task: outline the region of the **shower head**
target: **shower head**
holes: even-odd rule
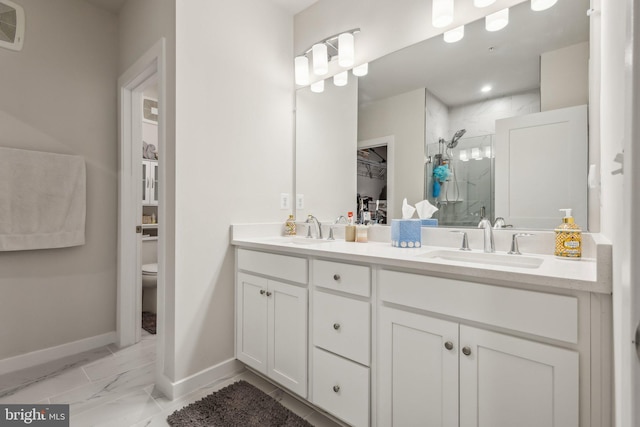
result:
[[[449,143],[447,145],[448,148],[455,148],[458,144],[460,138],[466,133],[466,129],[461,129],[456,132]]]

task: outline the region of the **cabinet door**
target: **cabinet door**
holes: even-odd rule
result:
[[[268,345],[269,351],[268,376],[302,397],[306,397],[307,393],[307,318],[308,308],[307,289],[274,281],[269,281],[268,299],[269,308],[268,313]]]
[[[159,191],[158,184],[159,170],[157,161],[151,161],[149,169],[150,173],[150,196],[149,205],[158,205]]]
[[[578,427],[579,418],[578,397],[579,389],[578,352],[461,325],[460,330],[460,427]]]
[[[444,427],[458,427],[458,324],[381,306],[379,317],[379,331],[378,352],[379,356],[378,387],[378,425],[383,426],[408,427],[415,426]]]
[[[267,279],[241,273],[237,274],[236,298],[236,350],[237,358],[244,363],[262,373],[267,374],[267,340],[268,336],[267,313],[267,291],[268,283]]]
[[[143,205],[150,205],[150,189],[151,183],[149,178],[150,174],[150,163],[147,161],[142,161],[142,201]]]

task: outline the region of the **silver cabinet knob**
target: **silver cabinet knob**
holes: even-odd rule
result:
[[[333,387],[333,391],[336,393],[338,393],[340,390],[340,386],[338,385],[334,385]]]
[[[448,350],[452,350],[454,346],[452,342],[451,341],[447,341],[446,343],[445,341],[444,347]]]
[[[339,281],[341,277],[340,276],[339,274],[335,274],[334,273],[333,278],[335,281]]]
[[[266,296],[269,297],[273,294],[270,292],[266,292]]]
[[[340,328],[340,324],[338,323],[334,323],[333,326],[334,330],[339,330]]]
[[[266,292],[263,288],[261,291],[260,289],[260,294],[263,295],[265,295]]]
[[[462,349],[462,353],[467,356],[469,356],[471,353],[471,348],[466,346]]]

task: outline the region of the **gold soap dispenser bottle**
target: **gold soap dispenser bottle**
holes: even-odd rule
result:
[[[291,213],[285,223],[284,231],[286,236],[291,236],[296,235],[296,225],[294,217]]]
[[[581,259],[582,251],[582,241],[581,228],[576,224],[572,215],[572,209],[559,209],[565,212],[562,223],[555,230],[555,256],[565,259],[570,259],[577,260]]]

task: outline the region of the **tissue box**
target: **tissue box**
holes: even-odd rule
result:
[[[392,246],[396,247],[409,248],[421,247],[421,230],[422,220],[418,219],[392,219],[391,224],[391,238]]]
[[[422,225],[422,227],[437,227],[438,225],[438,219],[434,218],[431,218],[427,219],[421,219]]]

